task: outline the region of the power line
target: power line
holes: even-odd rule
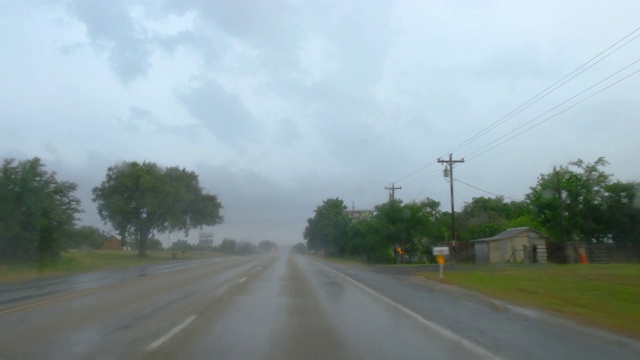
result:
[[[636,74],[640,72],[640,70],[637,70],[632,73],[624,77],[600,90],[579,101],[560,111],[550,116],[539,122],[520,132],[495,145],[468,159],[468,161],[472,160],[497,147],[513,139],[518,136],[531,130],[536,127],[561,114],[584,102],[619,83]],[[518,128],[486,145],[479,149],[466,156],[468,156],[495,143],[501,139],[519,129],[534,120],[531,120]]]
[[[523,200],[510,197],[503,195],[493,193],[475,186],[467,183],[458,179],[454,179],[454,181],[461,183],[467,186],[475,189],[488,194],[495,196],[501,196],[507,199],[513,200],[516,201],[523,201]]]
[[[431,162],[427,164],[408,174],[394,181],[395,182],[399,182],[416,174],[421,171],[430,167],[433,166],[433,162]]]
[[[584,102],[617,84],[638,73],[640,70],[634,72],[601,89],[585,98],[550,116],[539,122],[497,144],[497,142],[534,121],[540,118],[570,101],[599,85],[632,66],[640,61],[640,58],[630,64],[568,99],[542,114],[532,119],[506,134],[476,150],[466,155],[467,161],[470,161],[524,133],[529,131],[547,121],[559,115]],[[407,188],[417,185],[424,182],[429,179],[434,177],[439,171],[437,170],[415,180],[404,186]],[[474,156],[472,156],[483,149],[487,149]],[[490,145],[495,144],[494,147]],[[477,190],[484,191],[482,189]]]
[[[434,171],[433,171],[419,178],[415,179],[408,183],[404,185],[406,189],[407,188],[420,184],[434,177],[442,171],[439,169]]]
[[[640,33],[595,62],[579,72],[578,71],[632,35],[640,29],[640,27],[628,34],[575,69],[530,99],[484,129],[478,133],[457,146],[448,152],[449,153],[462,149],[482,136],[520,113],[544,98],[569,82],[585,72],[639,37],[640,37]],[[577,72],[577,74],[572,75]]]
[[[578,67],[533,97],[476,134],[455,147],[446,153],[452,153],[465,147],[487,133],[528,108],[566,84],[589,69],[596,65],[628,44],[638,38],[640,34],[635,36],[601,58],[597,62],[591,63],[615,47],[640,30],[640,27],[638,27]],[[431,162],[394,181],[399,182],[415,175],[435,164]],[[444,153],[441,157],[445,156]]]
[[[516,128],[507,133],[484,146],[478,149],[477,149],[466,155],[468,157],[494,143],[500,140],[540,118],[558,108],[592,89],[599,85],[632,66],[639,62],[640,62],[640,59],[637,60],[626,66],[614,73],[594,84],[582,91],[541,114],[528,121]]]

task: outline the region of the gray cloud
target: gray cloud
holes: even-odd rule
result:
[[[141,77],[145,77],[150,66],[151,50],[147,42],[147,35],[143,28],[135,24],[126,7],[120,1],[97,2],[77,1],[70,5],[70,12],[85,24],[88,36],[94,48],[107,50],[111,68],[121,81],[126,84]]]
[[[268,2],[256,0],[228,1],[187,0],[183,1],[165,1],[164,7],[168,13],[183,13],[190,10],[196,10],[204,23],[223,31],[228,35],[252,42],[256,45],[269,47],[273,46],[280,47],[290,44],[289,40],[297,35],[299,31],[295,24],[295,18],[292,14],[295,10],[294,6],[285,2]]]
[[[201,121],[202,125],[208,130],[220,141],[232,147],[237,147],[252,140],[257,123],[253,115],[244,105],[240,98],[226,90],[214,79],[206,78],[189,87],[176,90],[176,97],[192,116]]]
[[[0,88],[0,153],[18,158],[40,156],[66,179],[78,182],[87,211],[82,218],[89,223],[100,223],[90,200],[90,189],[101,181],[108,165],[123,160],[148,160],[195,169],[210,192],[218,193],[225,207],[226,223],[214,229],[217,235],[255,239],[299,239],[305,220],[324,199],[337,196],[359,207],[370,207],[386,200],[385,186],[400,178],[398,196],[408,201],[431,196],[449,208],[448,186],[435,159],[494,122],[637,26],[638,3],[581,5],[579,1],[529,3],[490,1],[479,5],[470,3],[372,1],[267,1],[167,0],[118,2],[72,1],[68,7],[55,2],[8,2],[0,14],[0,38],[7,56],[0,56],[0,76],[8,86]],[[636,59],[640,40],[635,41],[558,91],[454,154],[468,159],[456,169],[456,177],[475,186],[512,197],[522,197],[540,173],[579,157],[591,161],[602,155],[612,163],[610,171],[623,180],[638,180],[635,134],[639,133],[637,75],[520,137],[472,160],[467,155]],[[456,208],[483,192],[456,184]]]
[[[298,126],[295,121],[290,118],[282,118],[277,123],[276,142],[281,145],[287,147],[291,147],[292,145],[300,140],[301,134],[300,130]]]
[[[145,109],[135,106],[129,106],[129,116],[123,119],[122,120],[122,124],[125,131],[132,131],[136,132],[158,128],[160,124],[155,115],[149,110]]]

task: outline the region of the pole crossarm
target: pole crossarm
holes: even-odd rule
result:
[[[391,187],[385,187],[386,190],[390,190],[389,196],[389,200],[392,201],[396,200],[395,199],[395,190],[400,190],[402,189],[401,185],[400,187],[395,187],[395,182],[394,184],[393,182]]]

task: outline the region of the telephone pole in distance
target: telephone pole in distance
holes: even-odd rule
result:
[[[389,197],[389,201],[394,201],[395,199],[395,190],[399,190],[403,188],[401,187],[395,187],[395,182],[394,184],[393,182],[391,187],[385,187],[385,189],[390,190]]]
[[[448,174],[450,181],[451,207],[451,220],[452,238],[454,249],[454,258],[455,256],[455,243],[456,239],[455,222],[454,198],[453,175],[453,163],[463,163],[464,159],[457,160],[453,160],[452,155],[453,154],[449,154],[449,160],[444,160],[438,159],[438,163],[444,163],[448,166],[445,170],[445,178]]]

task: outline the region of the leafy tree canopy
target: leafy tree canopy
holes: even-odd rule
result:
[[[139,240],[138,254],[146,257],[147,241],[151,233],[182,230],[187,236],[189,229],[220,224],[224,218],[220,215],[221,205],[216,196],[206,193],[200,186],[198,176],[193,172],[176,167],[164,168],[150,162],[124,162],[108,168],[105,180],[97,187],[93,188],[93,199],[97,206],[98,212],[104,223],[110,223],[123,239],[129,237]]]
[[[278,251],[278,245],[274,242],[266,240],[262,240],[258,245],[258,247],[261,251],[266,252],[274,252]]]
[[[236,249],[237,241],[233,239],[226,238],[222,240],[221,244],[216,247],[215,246],[215,250],[225,253],[231,254],[235,253]]]
[[[519,201],[505,202],[503,196],[496,196],[495,198],[479,197],[473,198],[472,201],[465,204],[460,213],[457,214],[457,225],[458,239],[463,241],[489,237],[493,236],[511,227],[528,226],[536,227],[530,216],[531,212],[530,207],[526,201]]]
[[[322,250],[329,254],[344,254],[346,250],[348,232],[348,228],[351,220],[344,210],[348,209],[340,198],[324,200],[322,205],[318,206],[315,211],[315,216],[307,220],[308,224],[304,231],[303,236],[307,243],[307,248],[312,251],[317,250]]]
[[[0,260],[9,261],[43,261],[56,259],[66,247],[64,236],[73,228],[77,214],[81,212],[80,207],[80,201],[73,194],[77,187],[74,183],[57,180],[55,172],[46,171],[40,159],[34,158],[29,160],[16,162],[11,159],[4,160],[0,172]]]
[[[82,248],[95,249],[101,249],[104,245],[104,240],[110,236],[107,233],[94,226],[85,226],[75,227],[69,230],[65,237],[69,248],[74,248],[78,249]]]
[[[634,182],[615,182],[606,186],[606,213],[608,217],[608,225],[610,240],[617,242],[627,242],[640,241],[640,183]]]
[[[526,197],[531,204],[534,215],[549,234],[555,239],[570,241],[574,240],[593,241],[603,240],[607,236],[606,223],[606,206],[607,194],[606,190],[611,183],[611,176],[601,169],[609,164],[602,156],[593,163],[586,163],[582,160],[570,162],[568,166],[561,166],[550,173],[540,175],[537,183]]]
[[[298,242],[300,243],[296,243],[292,248],[292,252],[296,254],[307,254],[307,249],[306,245],[302,242]]]

